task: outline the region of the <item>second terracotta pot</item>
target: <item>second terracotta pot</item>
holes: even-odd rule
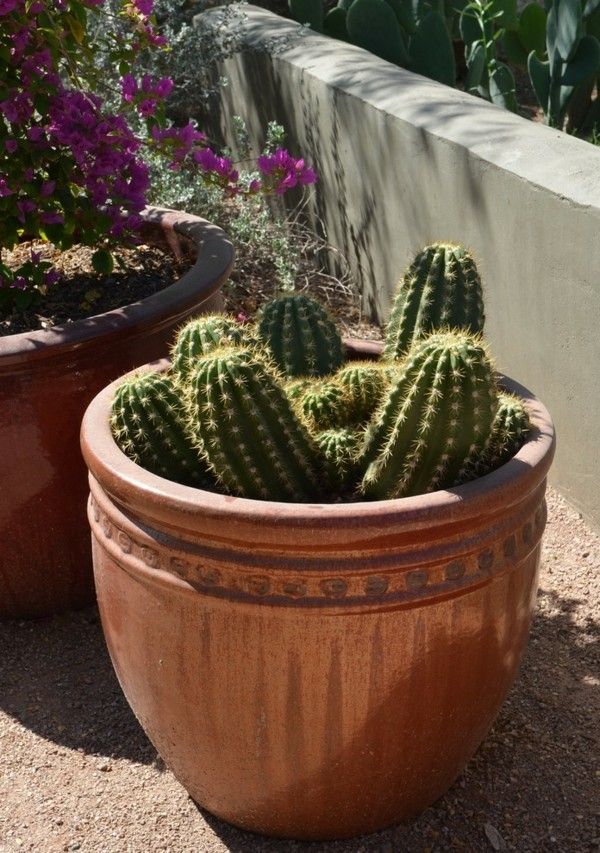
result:
[[[155,209],[146,212],[149,240],[160,242],[165,235],[172,244],[177,234],[195,242],[199,259],[178,282],[137,303],[67,325],[0,338],[0,618],[16,618],[46,615],[90,603],[94,595],[89,532],[85,516],[87,487],[85,466],[80,454],[78,440],[81,418],[90,400],[108,382],[136,366],[165,356],[177,328],[192,315],[221,307],[220,287],[226,279],[233,260],[233,249],[224,232],[204,220],[180,213]]]
[[[486,477],[453,490],[399,500],[339,505],[300,505],[244,500],[184,487],[152,475],[125,458],[112,439],[107,421],[114,385],[95,398],[83,423],[82,447],[90,472],[89,518],[94,540],[94,569],[103,628],[119,681],[136,715],[161,756],[197,802],[236,826],[270,835],[309,839],[333,839],[369,832],[416,815],[443,794],[464,767],[488,731],[515,676],[525,644],[536,591],[541,537],[545,522],[545,479],[554,449],[552,424],[544,407],[532,397],[527,402],[535,426],[528,442],[510,462]]]

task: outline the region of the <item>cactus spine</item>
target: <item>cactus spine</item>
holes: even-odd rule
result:
[[[378,406],[386,387],[390,380],[388,364],[364,361],[356,361],[344,365],[335,375],[334,380],[345,390],[347,397],[347,413],[345,423],[360,423],[369,419]]]
[[[416,257],[400,282],[391,313],[385,338],[384,359],[397,359],[403,356],[417,339],[444,328],[458,328],[475,334],[483,331],[484,321],[483,301],[481,283],[476,266],[470,254],[460,245],[437,243],[423,249]]]
[[[486,445],[472,464],[472,477],[479,477],[491,472],[512,458],[523,444],[531,428],[528,414],[522,401],[513,395],[501,392],[498,397],[499,404]]]
[[[361,431],[344,428],[324,431],[315,436],[317,443],[326,460],[335,473],[335,480],[339,485],[342,491],[356,485],[358,470],[356,463],[356,458],[363,436]]]
[[[313,300],[301,294],[293,294],[280,297],[267,304],[262,310],[257,330],[258,336],[266,345],[279,368],[289,377],[304,376],[323,376],[334,372],[342,364],[344,353],[341,338],[333,322],[322,307]]]
[[[192,416],[190,426],[195,432],[208,462],[218,479],[232,494],[250,498],[289,501],[304,501],[318,499],[328,487],[325,471],[326,464],[315,443],[293,412],[291,404],[273,372],[249,349],[229,348],[215,351],[200,359],[190,382],[190,407]]]
[[[480,341],[462,332],[455,331],[433,335],[416,345],[407,359],[399,378],[392,383],[382,406],[369,430],[358,460],[364,475],[360,489],[366,496],[379,499],[400,497],[422,493],[459,484],[473,476],[471,462],[486,445],[498,404],[496,385],[491,363]]]
[[[331,381],[313,381],[304,392],[300,400],[300,407],[304,420],[311,431],[320,431],[337,427],[345,423],[348,410],[348,397],[343,387]]]
[[[111,426],[115,439],[121,450],[134,461],[153,473],[171,480],[185,484],[203,487],[214,483],[201,456],[186,432],[186,416],[177,390],[173,382],[166,374],[146,373],[127,380],[118,388],[112,406]]]
[[[241,343],[243,335],[243,327],[233,319],[225,315],[216,314],[203,316],[190,322],[180,330],[171,354],[174,374],[180,381],[185,382],[200,357],[222,346]]]

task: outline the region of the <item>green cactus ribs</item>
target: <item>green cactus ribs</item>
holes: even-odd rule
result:
[[[177,379],[184,382],[192,371],[198,359],[209,352],[225,345],[241,343],[244,333],[243,327],[231,317],[220,314],[201,316],[187,324],[179,331],[174,347],[171,351],[173,371]]]
[[[176,482],[201,488],[209,488],[215,485],[205,463],[186,431],[186,415],[177,389],[170,377],[156,373],[146,373],[128,379],[118,388],[112,405],[111,428],[116,441],[121,450],[135,462],[151,472]]]
[[[230,348],[215,351],[200,359],[191,380],[190,390],[191,412],[190,429],[194,429],[209,464],[221,484],[232,494],[249,498],[288,501],[307,501],[319,499],[327,492],[328,479],[325,475],[326,463],[316,444],[293,412],[291,404],[273,371],[249,349]]]
[[[436,243],[425,248],[416,257],[400,282],[393,306],[385,338],[384,359],[399,359],[407,352],[415,341],[433,332],[446,328],[462,329],[474,334],[482,331],[484,326],[483,296],[480,278],[473,258],[462,246],[446,243]]]
[[[522,400],[510,394],[500,392],[498,409],[494,418],[487,443],[479,458],[474,460],[473,465],[472,477],[482,476],[496,469],[513,457],[522,446],[528,435],[531,428],[529,416]]]
[[[409,355],[397,380],[392,382],[381,408],[368,431],[358,462],[364,472],[361,489],[365,496],[380,499],[400,497],[428,492],[460,484],[473,477],[473,460],[486,448],[498,404],[497,388],[491,362],[481,341],[459,330],[432,335],[416,345]]]
[[[342,366],[335,376],[334,381],[345,390],[347,401],[346,423],[361,423],[369,419],[379,404],[386,387],[390,380],[390,365],[385,363],[370,361],[354,361]]]
[[[289,377],[312,376],[323,376],[334,372],[343,363],[344,353],[342,340],[334,324],[325,311],[317,302],[302,294],[293,294],[280,297],[265,305],[261,312],[257,330],[259,339],[263,341],[279,368]]]
[[[349,397],[342,386],[330,381],[313,381],[304,392],[300,399],[300,408],[303,417],[311,431],[318,431],[338,427],[345,423],[348,412]]]
[[[335,478],[342,492],[355,486],[358,475],[358,468],[356,462],[356,457],[360,447],[363,436],[362,431],[343,428],[323,431],[316,436],[317,443],[326,460],[335,473]]]

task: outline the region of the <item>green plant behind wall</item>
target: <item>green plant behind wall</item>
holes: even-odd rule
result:
[[[457,10],[454,2],[431,2],[427,0],[339,0],[338,5],[325,14],[322,0],[289,0],[290,11],[298,22],[308,24],[316,31],[363,47],[381,58],[447,85],[454,86],[456,81],[456,71],[452,38],[456,28]]]

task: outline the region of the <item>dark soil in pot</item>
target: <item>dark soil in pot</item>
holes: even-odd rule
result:
[[[180,260],[156,246],[144,244],[121,249],[115,253],[116,267],[110,275],[100,275],[93,270],[92,263],[93,248],[79,245],[62,253],[51,244],[37,242],[22,244],[7,254],[7,266],[16,268],[29,259],[31,251],[38,253],[43,261],[51,261],[60,276],[60,280],[43,297],[24,309],[14,309],[6,316],[0,315],[0,336],[12,335],[37,329],[44,329],[86,318],[131,304],[153,294],[174,283],[192,263],[196,253],[190,248]]]

